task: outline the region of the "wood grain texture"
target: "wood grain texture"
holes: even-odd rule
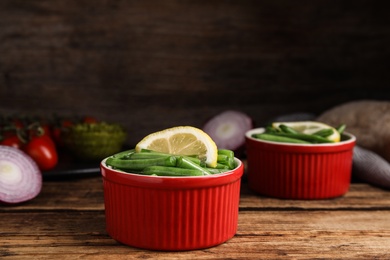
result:
[[[388,66],[390,41],[389,20],[386,9],[381,2],[365,1],[253,1],[179,1],[175,0],[117,1],[40,0],[27,2],[20,0],[5,0],[0,3],[0,113],[61,114],[90,114],[107,121],[123,123],[129,132],[129,144],[134,144],[150,132],[176,125],[191,125],[200,127],[209,117],[227,109],[237,109],[246,112],[261,124],[277,115],[296,112],[319,113],[337,104],[356,99],[390,99]]]
[[[265,197],[252,193],[244,181],[242,184],[237,233],[233,238],[218,246],[206,249],[183,252],[164,252],[143,250],[121,244],[110,238],[105,229],[105,220],[101,177],[86,178],[60,181],[45,181],[42,191],[37,198],[24,204],[13,206],[0,206],[0,258],[5,259],[88,259],[126,259],[130,258],[155,259],[275,259],[289,258],[310,259],[316,258],[349,259],[385,259],[390,253],[389,245],[390,241],[390,192],[364,184],[352,184],[351,189],[345,196],[335,199],[307,201],[303,200],[283,200]]]
[[[109,237],[105,230],[104,211],[96,211],[79,212],[75,211],[55,212],[1,213],[2,228],[0,242],[0,255],[6,259],[53,259],[61,256],[61,259],[75,259],[80,258],[93,259],[97,258],[106,259],[121,257],[171,259],[227,259],[245,259],[305,258],[366,259],[383,259],[390,254],[390,250],[388,246],[390,239],[389,211],[375,211],[371,212],[359,211],[316,211],[312,212],[300,211],[271,211],[257,212],[250,211],[240,212],[237,234],[233,238],[221,245],[207,249],[184,252],[165,252],[147,251],[120,244]]]
[[[330,210],[390,210],[390,193],[385,190],[365,184],[359,183],[353,184],[345,195],[338,198],[313,201],[309,200],[290,200],[278,199],[260,195],[249,189],[247,182],[243,179],[241,188],[240,207],[241,211],[291,210],[307,210],[312,211],[325,209]],[[38,196],[33,200],[15,207],[0,207],[0,211],[27,211],[44,210],[65,211],[69,210],[76,211],[104,211],[104,201],[103,186],[101,177],[86,178],[56,181],[44,181],[42,190]]]

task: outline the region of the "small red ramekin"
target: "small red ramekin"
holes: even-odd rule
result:
[[[106,230],[112,238],[124,244],[140,248],[152,250],[173,251],[193,250],[211,247],[225,242],[234,236],[237,230],[241,178],[244,170],[243,162],[235,158],[238,166],[233,170],[224,173],[205,176],[178,177],[158,176],[150,176],[121,172],[106,166],[104,158],[100,166],[103,179],[104,197],[106,221]]]
[[[265,128],[257,128],[249,131],[246,134],[247,170],[248,184],[250,188],[257,193],[272,197],[287,199],[322,199],[338,197],[343,195],[349,190],[351,179],[353,150],[356,140],[354,135],[347,133],[342,134],[342,139],[339,143],[323,144],[296,144],[267,141],[253,138],[252,135],[264,132]]]

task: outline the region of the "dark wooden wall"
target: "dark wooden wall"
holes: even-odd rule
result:
[[[200,127],[207,118],[226,109],[237,109],[248,113],[259,124],[277,115],[299,112],[319,113],[337,104],[356,99],[373,99],[390,100],[389,60],[390,56],[390,27],[388,11],[384,1],[341,1],[239,0],[233,1],[211,0],[142,0],[62,0],[1,0],[0,5],[0,112],[42,115],[55,113],[60,115],[89,114],[104,120],[123,123],[129,131],[129,143],[133,144],[150,132],[176,125],[191,125]]]

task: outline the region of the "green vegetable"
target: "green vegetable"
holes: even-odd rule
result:
[[[141,153],[135,152],[129,156],[129,159],[134,159],[132,160],[139,159],[149,159],[160,158],[164,157],[165,158],[170,156],[169,154],[157,153]]]
[[[132,159],[148,159],[152,158],[165,157],[172,156],[171,154],[149,151],[151,150],[142,149],[141,152],[135,153],[134,153],[129,157]],[[204,162],[199,159],[195,157],[189,156],[181,156],[184,157],[188,160],[190,160],[196,164],[203,166],[205,166],[205,162]]]
[[[177,161],[176,166],[180,168],[197,170],[203,173],[203,175],[210,175],[210,172],[206,169],[208,168],[204,168],[198,164],[197,164],[188,158],[180,156],[178,158],[177,156]]]
[[[128,150],[117,153],[113,155],[112,156],[112,157],[117,158],[122,158],[120,159],[128,158],[133,154],[135,153],[135,149],[130,149],[132,150]]]
[[[298,143],[307,144],[330,143],[335,142],[326,138],[330,136],[334,133],[334,130],[330,128],[318,130],[318,131],[312,134],[306,134],[292,128],[284,124],[281,124],[277,127],[272,127],[272,125],[265,126],[265,132],[257,134],[253,134],[252,137],[255,138],[260,139],[277,142]],[[338,132],[341,133],[345,130],[345,125],[340,125],[337,129]]]
[[[157,166],[149,166],[145,168],[144,168],[141,173],[147,175],[168,176],[200,176],[204,175],[202,171],[197,170],[193,169],[179,168],[175,167]]]
[[[281,132],[293,134],[297,134],[300,132],[298,132],[292,128],[287,126],[283,124],[281,124],[280,126],[279,124],[279,128],[283,131]]]
[[[311,143],[331,143],[334,142],[327,139],[320,136],[307,134],[297,133],[299,134],[291,134],[279,133],[275,135],[277,135],[294,138],[299,139],[310,142]]]
[[[225,169],[211,168],[207,168],[207,169],[211,174],[215,174],[222,173],[229,171],[231,169],[223,168]]]
[[[218,155],[222,155],[226,156],[230,158],[234,158],[234,152],[232,150],[224,149],[218,149]]]
[[[220,169],[225,168],[226,165],[228,169],[234,169],[236,166],[234,158],[234,152],[230,150],[224,149],[219,149],[218,152],[217,164],[217,168],[219,167]],[[223,164],[223,168],[222,166]]]
[[[252,137],[269,141],[280,142],[295,143],[310,144],[310,142],[295,138],[277,135],[274,133],[266,134],[268,133],[263,133],[261,134],[253,134]]]
[[[314,135],[304,134],[300,133],[296,134],[282,133],[275,133],[271,135],[282,137],[283,137],[305,141],[309,143],[331,143],[333,142],[329,140],[320,136]]]
[[[219,163],[223,162],[227,162],[229,158],[227,155],[222,154],[218,154],[217,161],[217,162],[221,162]]]
[[[322,137],[326,137],[331,135],[333,134],[333,130],[329,128],[327,129],[322,129],[314,133],[313,134],[313,135],[317,135]]]
[[[224,149],[218,150],[217,168],[207,168],[204,162],[195,157],[189,156],[181,156],[147,150],[142,150],[138,153],[133,149],[125,151],[119,152],[106,159],[106,164],[111,167],[121,171],[148,175],[167,176],[193,176],[214,174],[228,171],[234,169],[236,165],[234,158],[234,152],[230,150]]]
[[[267,125],[265,129],[265,132],[268,133],[277,133],[282,131],[278,128],[275,128],[271,125]]]
[[[148,159],[137,159],[125,160],[112,157],[110,157],[106,160],[106,164],[120,169],[135,170],[142,170],[147,167],[150,166],[157,166],[155,165],[164,166],[176,166],[176,157],[174,156],[166,156],[168,157],[163,157]]]
[[[223,165],[228,166],[229,169],[231,169],[235,168],[235,165],[234,158],[231,158],[225,155],[219,154],[218,156],[217,163]]]
[[[335,129],[341,134],[343,133],[346,127],[346,125],[344,124],[342,124]]]
[[[218,169],[222,169],[229,170],[229,166],[224,164],[218,163],[217,164],[215,168]]]

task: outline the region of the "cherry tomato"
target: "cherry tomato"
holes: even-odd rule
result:
[[[37,121],[34,121],[27,126],[25,130],[27,135],[27,138],[30,138],[35,135],[46,135],[50,137],[51,137],[51,130],[49,125],[45,123]]]
[[[42,124],[41,126],[43,130],[43,134],[48,136],[51,137],[52,135],[50,127],[48,124]]]
[[[18,136],[16,135],[10,135],[1,140],[0,143],[2,145],[9,146],[20,149],[22,146],[22,142]]]
[[[41,135],[39,136],[32,136],[31,138],[22,148],[37,164],[41,170],[49,170],[53,168],[57,165],[58,161],[58,156],[55,145],[53,141],[49,136],[45,135]]]
[[[20,128],[15,128],[17,127],[12,124],[4,124],[0,129],[0,143],[1,145],[10,146],[16,148],[20,148],[23,144],[22,133],[23,135],[23,130],[20,126]]]
[[[42,134],[47,135],[50,137],[52,137],[51,129],[51,125],[49,121],[47,119],[43,118],[40,118],[36,121],[35,122],[41,129]]]

